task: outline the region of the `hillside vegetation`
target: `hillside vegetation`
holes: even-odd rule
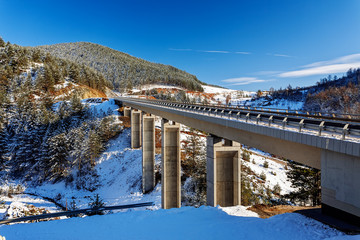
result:
[[[112,84],[100,73],[82,64],[80,64],[67,60],[57,58],[48,53],[43,52],[37,49],[27,48],[8,43],[2,43],[0,46],[0,91],[3,94],[14,94],[27,80],[31,89],[39,94],[48,94],[53,95],[57,84],[61,84],[66,81],[86,86],[100,91],[104,91],[108,88],[112,88]]]
[[[360,69],[349,69],[344,77],[339,78],[336,76],[329,76],[321,79],[315,85],[301,88],[298,87],[294,88],[290,85],[284,89],[281,88],[277,90],[271,89],[268,94],[263,94],[260,90],[257,92],[257,96],[245,104],[256,107],[257,106],[279,108],[288,108],[293,109],[293,105],[297,108],[293,110],[299,110],[319,112],[329,112],[341,114],[360,114]]]
[[[112,112],[99,111],[95,112],[85,106],[80,101],[81,94],[103,95],[105,90],[112,87],[102,74],[84,65],[60,59],[36,49],[30,49],[4,42],[0,37],[0,181],[9,178],[28,180],[37,183],[62,180],[75,181],[78,188],[87,188],[87,184],[96,186],[89,181],[83,183],[88,175],[95,179],[97,174],[93,171],[94,160],[102,150],[107,141],[115,134],[119,132],[118,126],[112,126],[115,121]],[[71,100],[57,103],[60,99]]]
[[[60,58],[74,61],[95,69],[103,74],[113,84],[115,89],[118,90],[132,89],[132,87],[154,83],[161,83],[179,86],[189,90],[203,91],[201,84],[202,84],[195,76],[171,66],[160,64],[150,62],[107,47],[96,44],[85,42],[77,42],[75,43],[64,43],[52,45],[40,46],[36,49],[40,49]]]

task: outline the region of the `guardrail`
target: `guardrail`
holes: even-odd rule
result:
[[[97,208],[92,208],[82,209],[70,211],[52,213],[46,214],[38,215],[23,217],[12,219],[0,220],[0,224],[5,224],[18,222],[27,221],[37,220],[65,216],[72,216],[78,214],[84,214],[97,212],[101,211],[112,210],[116,210],[134,208],[144,207],[149,206],[153,206],[155,202],[144,202],[146,203],[141,203],[125,205],[112,206],[108,206]]]
[[[300,133],[303,129],[307,129],[317,131],[317,135],[321,136],[322,132],[325,131],[332,133],[341,135],[341,139],[345,140],[346,136],[350,135],[355,136],[360,136],[360,119],[356,118],[359,115],[348,115],[344,118],[338,117],[331,115],[324,115],[320,113],[314,114],[306,113],[306,114],[295,111],[281,110],[271,111],[260,109],[236,108],[212,105],[183,103],[160,100],[150,100],[134,98],[119,98],[119,100],[140,102],[149,104],[153,104],[176,109],[204,114],[211,116],[225,118],[235,120],[244,120],[247,122],[252,121],[257,124],[265,122],[269,127],[273,124],[284,129],[288,127],[296,128]]]

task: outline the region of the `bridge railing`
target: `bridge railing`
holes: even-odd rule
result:
[[[220,106],[216,105],[173,102],[162,100],[150,100],[134,98],[124,98],[124,100],[136,101],[145,103],[149,103],[177,109],[185,111],[189,111],[208,115],[236,120],[254,121],[257,124],[264,123],[270,126],[273,124],[283,128],[294,128],[301,132],[304,129],[315,131],[320,135],[325,131],[331,134],[340,134],[344,140],[346,136],[351,135],[356,137],[360,136],[360,118],[355,118],[360,115],[350,115],[346,117],[337,117],[332,114],[324,115],[320,113],[315,114],[306,112],[295,111],[284,110],[280,111],[270,111],[259,108],[237,108]]]

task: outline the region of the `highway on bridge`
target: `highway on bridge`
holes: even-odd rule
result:
[[[238,143],[259,149],[321,170],[322,190],[322,202],[323,210],[327,212],[338,213],[339,211],[348,218],[360,220],[360,116],[329,113],[313,113],[297,111],[256,108],[234,108],[221,106],[181,103],[157,100],[121,97],[115,99],[127,107],[124,111],[125,115],[131,116],[132,128],[132,141],[139,141],[138,147],[142,146],[144,152],[146,143],[141,137],[141,132],[147,132],[145,125],[141,128],[141,122],[149,118],[150,114],[163,118],[163,135],[168,139],[173,138],[170,145],[163,139],[163,164],[167,165],[167,161],[172,161],[168,176],[166,170],[162,176],[164,181],[169,183],[171,187],[164,186],[163,193],[163,202],[176,202],[176,204],[169,203],[169,207],[179,207],[179,184],[172,184],[173,178],[179,171],[179,163],[175,166],[179,159],[171,159],[166,152],[167,147],[175,147],[179,139],[171,134],[166,135],[168,128],[175,129],[178,123],[209,133],[208,141],[207,178],[209,205],[234,205],[239,204],[240,188],[240,174],[236,174],[239,164]],[[225,166],[229,160],[232,164],[231,168],[232,174],[228,171],[229,166]],[[231,179],[223,179],[226,175],[231,175]],[[229,185],[231,183],[231,195],[228,192]],[[220,143],[218,139],[226,139],[224,140]],[[138,134],[138,139],[134,136]],[[141,141],[145,143],[143,147]]]

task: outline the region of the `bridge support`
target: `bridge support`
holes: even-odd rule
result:
[[[360,157],[352,156],[327,150],[322,150],[321,155],[321,174],[322,208],[323,213],[330,215],[334,215],[338,218],[342,217],[347,221],[355,223],[360,227],[360,175],[359,177],[360,169]]]
[[[140,148],[141,146],[141,111],[139,110],[131,110],[131,148]]]
[[[170,124],[167,120],[163,119],[162,122],[162,209],[181,208],[181,185],[180,172],[181,168],[180,159],[180,124],[176,123]]]
[[[154,189],[155,183],[154,167],[155,161],[155,117],[150,115],[143,115],[142,126],[143,126],[142,131],[142,181],[143,193],[146,193]]]
[[[123,112],[125,117],[129,117],[130,119],[131,115],[131,108],[129,107],[124,107],[124,108]]]
[[[225,140],[223,145],[223,139],[215,136],[209,136],[207,139],[207,204],[211,206],[215,206],[219,205],[225,207],[239,205],[241,202],[241,171],[240,148],[240,144],[236,142]]]

